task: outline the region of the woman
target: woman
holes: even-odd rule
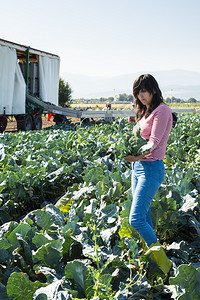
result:
[[[141,136],[145,139],[149,139],[148,143],[152,143],[152,148],[148,153],[136,156],[129,155],[124,158],[127,162],[132,162],[132,186],[133,200],[129,220],[131,225],[140,235],[149,249],[147,253],[151,253],[152,257],[158,264],[164,273],[167,274],[171,268],[172,262],[167,257],[163,249],[160,245],[154,232],[150,212],[150,207],[152,200],[163,180],[165,171],[163,160],[165,155],[166,147],[167,142],[173,121],[171,109],[165,104],[159,87],[157,82],[153,76],[149,74],[145,74],[138,77],[135,81],[133,87],[133,93],[136,104],[136,117],[137,123],[133,130],[134,135],[139,128]],[[150,250],[154,246],[158,246],[156,251]]]

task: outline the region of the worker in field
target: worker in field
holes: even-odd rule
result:
[[[92,117],[88,118],[81,118],[81,122],[85,123],[89,123],[91,118],[92,123],[93,121],[94,123],[94,118]],[[86,108],[85,107],[84,111],[93,111],[92,107],[91,106]]]
[[[51,121],[51,117],[55,115],[54,113],[51,113],[47,114],[47,121],[50,122]]]
[[[53,113],[49,113],[47,116],[47,121],[51,121],[51,117],[53,116],[53,122],[57,123],[55,124],[58,125],[59,125],[63,123],[63,121],[64,121],[66,120],[65,116],[58,114]]]
[[[150,208],[152,200],[161,184],[164,179],[165,172],[165,168],[163,160],[166,152],[166,147],[173,121],[171,109],[165,104],[159,87],[157,82],[153,76],[149,74],[145,74],[138,77],[133,84],[133,93],[136,105],[136,119],[137,123],[134,127],[133,132],[134,135],[140,128],[140,136],[147,140],[153,145],[150,151],[144,154],[136,156],[129,155],[124,158],[127,162],[132,162],[132,194],[133,198],[130,213],[129,221],[132,227],[138,232],[141,237],[141,241],[143,245],[144,252],[151,255],[151,256],[157,263],[166,276],[168,274],[172,266],[172,262],[167,257],[164,250],[160,244],[157,237],[154,232],[153,225],[151,218]]]
[[[129,116],[128,118],[128,122],[133,123],[135,123],[136,122],[135,117],[136,116]],[[135,105],[136,105],[134,100],[133,102],[132,100],[131,107],[133,111],[135,109]]]
[[[111,121],[115,121],[115,117],[111,116],[105,116],[103,119],[104,121],[109,122]],[[109,102],[107,102],[105,108],[104,106],[103,111],[105,111],[112,110],[111,105],[111,103]]]

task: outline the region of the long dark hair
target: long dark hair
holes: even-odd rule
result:
[[[160,89],[158,84],[156,80],[152,75],[148,74],[143,74],[138,77],[135,81],[133,85],[133,95],[135,100],[136,108],[136,117],[137,121],[141,119],[144,115],[146,119],[149,115],[150,115],[152,111],[162,103],[164,103],[164,100]],[[153,95],[152,101],[151,102],[148,108],[144,105],[141,102],[138,98],[138,94],[141,89],[145,89],[146,90]]]

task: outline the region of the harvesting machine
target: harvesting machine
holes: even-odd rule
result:
[[[65,108],[58,106],[59,71],[60,63],[60,59],[58,55],[49,53],[26,46],[0,39],[0,132],[4,131],[7,125],[8,116],[14,116],[17,122],[17,130],[25,130],[42,129],[42,113],[52,113],[60,115],[77,116],[77,112],[69,108]]]

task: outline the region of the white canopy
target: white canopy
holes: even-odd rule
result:
[[[26,86],[24,78],[19,65],[17,55],[24,53],[25,56],[26,46],[16,44],[2,40],[0,40],[0,114],[12,115],[17,114],[25,114],[26,92]],[[48,53],[34,49],[30,48],[30,55],[34,55],[39,57],[39,95],[43,101],[49,102],[58,106],[59,73],[60,61],[59,56]]]
[[[0,45],[0,114],[5,114],[9,115],[18,114],[24,114],[25,112],[26,87],[26,86],[19,64],[18,64],[16,51],[15,49],[3,46]]]
[[[55,58],[51,58],[47,56],[41,56],[43,55],[39,56],[39,94],[42,100],[45,101],[49,102],[53,104],[58,105],[58,99],[59,79],[59,75],[60,59],[56,57]]]

